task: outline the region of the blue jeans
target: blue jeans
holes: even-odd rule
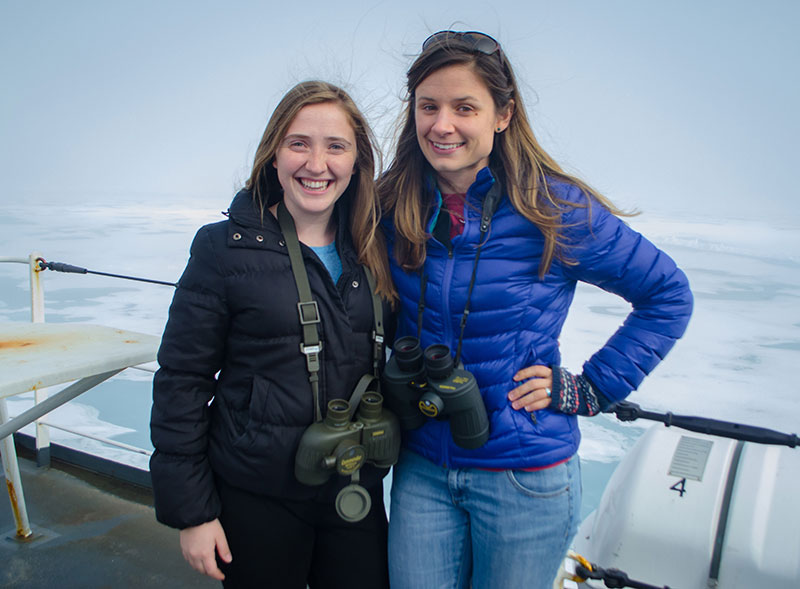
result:
[[[499,588],[551,589],[553,580],[579,524],[581,496],[580,465],[577,455],[557,466],[533,472],[512,470],[495,472],[472,468],[458,469],[443,468],[408,450],[403,450],[393,472],[389,533],[389,556],[390,582],[393,589],[467,589],[470,585],[474,589]]]

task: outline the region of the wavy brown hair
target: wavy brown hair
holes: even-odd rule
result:
[[[566,207],[581,206],[558,199],[551,192],[547,181],[557,179],[574,184],[614,214],[626,215],[608,200],[581,180],[566,173],[540,145],[534,135],[510,64],[500,47],[492,54],[481,53],[455,35],[430,43],[414,61],[407,73],[407,97],[396,145],[395,158],[378,183],[378,191],[384,209],[393,215],[396,234],[394,255],[405,270],[415,270],[423,265],[426,254],[426,219],[430,204],[425,188],[425,179],[433,170],[424,157],[418,143],[415,124],[415,92],[420,83],[433,73],[445,67],[460,65],[470,67],[485,84],[491,95],[497,112],[502,114],[512,110],[512,117],[506,130],[495,135],[490,161],[491,167],[502,172],[502,180],[513,208],[537,226],[546,240],[538,273],[543,277],[556,256],[569,264],[566,253],[568,245],[563,242],[561,216]]]
[[[306,81],[298,84],[288,91],[278,105],[270,118],[256,152],[252,172],[245,185],[251,192],[263,215],[265,210],[282,199],[283,193],[273,164],[278,149],[295,117],[304,106],[325,103],[333,103],[339,106],[346,115],[354,132],[356,143],[356,155],[355,172],[340,200],[346,203],[349,213],[349,229],[359,262],[371,270],[376,280],[377,291],[385,300],[394,303],[397,296],[389,271],[385,239],[379,225],[381,213],[380,204],[375,188],[375,162],[380,160],[374,148],[375,143],[372,132],[365,118],[349,95],[339,87],[323,81]]]

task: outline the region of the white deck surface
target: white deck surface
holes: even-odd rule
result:
[[[159,337],[103,326],[83,324],[19,323],[0,322],[0,398],[6,397],[45,387],[64,383],[90,376],[154,361],[159,343]]]

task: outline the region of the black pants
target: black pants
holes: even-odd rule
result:
[[[226,589],[245,588],[305,589],[307,585],[312,589],[375,589],[388,588],[387,537],[388,528],[381,483],[369,490],[372,501],[371,510],[364,520],[354,523],[347,523],[339,517],[332,503],[283,500],[251,494],[217,479],[217,486],[222,502],[221,522],[234,560],[229,564],[218,561],[226,577],[223,585]]]

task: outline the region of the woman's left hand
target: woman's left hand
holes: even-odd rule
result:
[[[526,380],[508,393],[508,398],[515,410],[523,408],[527,411],[531,412],[542,409],[550,405],[551,401],[550,397],[552,386],[552,368],[542,365],[534,365],[522,369],[514,375],[513,380],[518,381]]]

